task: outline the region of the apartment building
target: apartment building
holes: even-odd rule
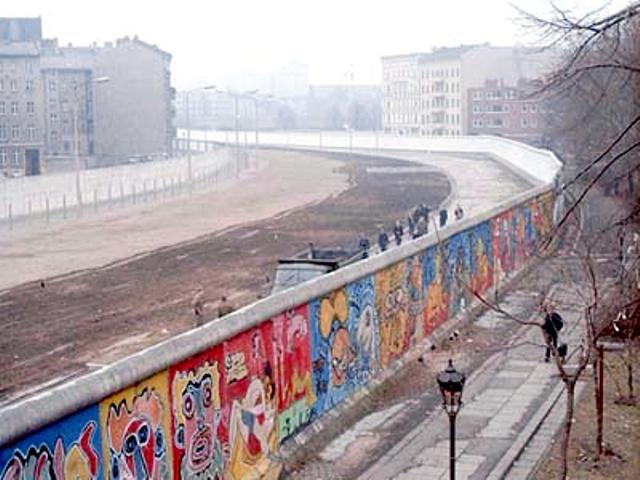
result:
[[[96,49],[93,71],[94,77],[108,79],[106,83],[94,86],[95,109],[97,113],[95,120],[95,154],[101,164],[117,163],[132,157],[155,158],[172,154],[172,145],[175,134],[173,101],[176,93],[171,86],[170,64],[171,55],[154,45],[145,42],[135,37],[126,37]]]
[[[470,88],[467,95],[467,101],[469,114],[468,125],[468,133],[472,135],[484,134],[502,136],[534,145],[541,145],[543,140],[545,114],[546,110],[544,98],[540,95],[534,95],[540,87],[540,83],[521,79],[515,85],[506,83],[501,79],[486,80],[482,87]]]
[[[8,43],[0,41],[0,169],[6,177],[22,173],[31,175],[40,173],[43,147],[43,95],[40,71],[40,54],[37,44],[33,42],[14,42]]]
[[[517,47],[496,47],[486,44],[438,48],[429,53],[415,53],[382,57],[383,83],[383,127],[385,132],[400,135],[455,136],[468,134],[467,92],[469,88],[482,86],[487,79],[499,77],[513,83],[522,77],[532,78],[542,73],[548,64],[546,55]]]
[[[93,69],[96,51],[92,48],[67,47],[59,48],[56,41],[44,41],[42,45],[41,69],[44,94],[44,149],[49,171],[70,166],[75,163],[76,147],[82,166],[86,165],[95,152],[95,121]]]

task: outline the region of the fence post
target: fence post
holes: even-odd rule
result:
[[[47,195],[45,199],[46,218],[46,223],[49,224],[50,222],[50,203],[49,198]]]

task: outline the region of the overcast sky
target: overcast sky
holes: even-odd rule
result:
[[[3,0],[0,16],[42,16],[44,37],[56,37],[63,43],[87,45],[95,41],[102,43],[119,37],[137,35],[146,42],[154,43],[173,54],[172,72],[174,85],[181,88],[211,83],[239,71],[269,71],[296,59],[309,65],[311,84],[346,83],[348,70],[353,69],[355,83],[380,83],[380,55],[429,50],[433,47],[486,42],[496,45],[527,43],[516,21],[517,14],[511,3],[539,14],[549,11],[549,0],[313,0],[105,0],[24,0],[13,2]],[[582,12],[603,4],[604,0],[557,0],[559,4]],[[613,0],[610,9],[628,4],[625,0]]]

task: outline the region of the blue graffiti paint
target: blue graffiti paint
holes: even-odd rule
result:
[[[0,450],[0,480],[52,480],[66,478],[100,478],[102,474],[98,405],[94,405],[63,419]]]

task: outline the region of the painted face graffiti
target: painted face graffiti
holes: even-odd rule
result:
[[[174,379],[173,384],[174,406],[174,420],[176,424],[176,443],[184,452],[180,469],[182,478],[216,478],[222,476],[224,469],[224,458],[221,443],[218,438],[217,432],[221,417],[220,406],[218,362],[211,364],[206,363],[194,372],[180,372]]]
[[[162,405],[154,390],[145,389],[141,395],[136,397],[133,402],[133,407],[129,410],[124,400],[117,406],[111,405],[107,419],[107,424],[110,454],[110,479],[115,480],[139,480],[148,479],[157,480],[166,478],[169,474],[166,462],[166,452],[165,435],[161,425],[162,411]]]
[[[338,328],[333,337],[333,342],[331,346],[331,381],[333,386],[342,386],[346,381],[349,374],[349,370],[355,357],[348,332],[344,327]]]
[[[21,451],[16,451],[0,476],[1,480],[92,480],[98,477],[99,458],[93,447],[92,438],[97,425],[93,422],[89,422],[83,429],[77,442],[72,444],[69,449],[65,451],[64,443],[61,437],[56,440],[53,455],[46,444],[38,448],[31,446],[24,456]]]

